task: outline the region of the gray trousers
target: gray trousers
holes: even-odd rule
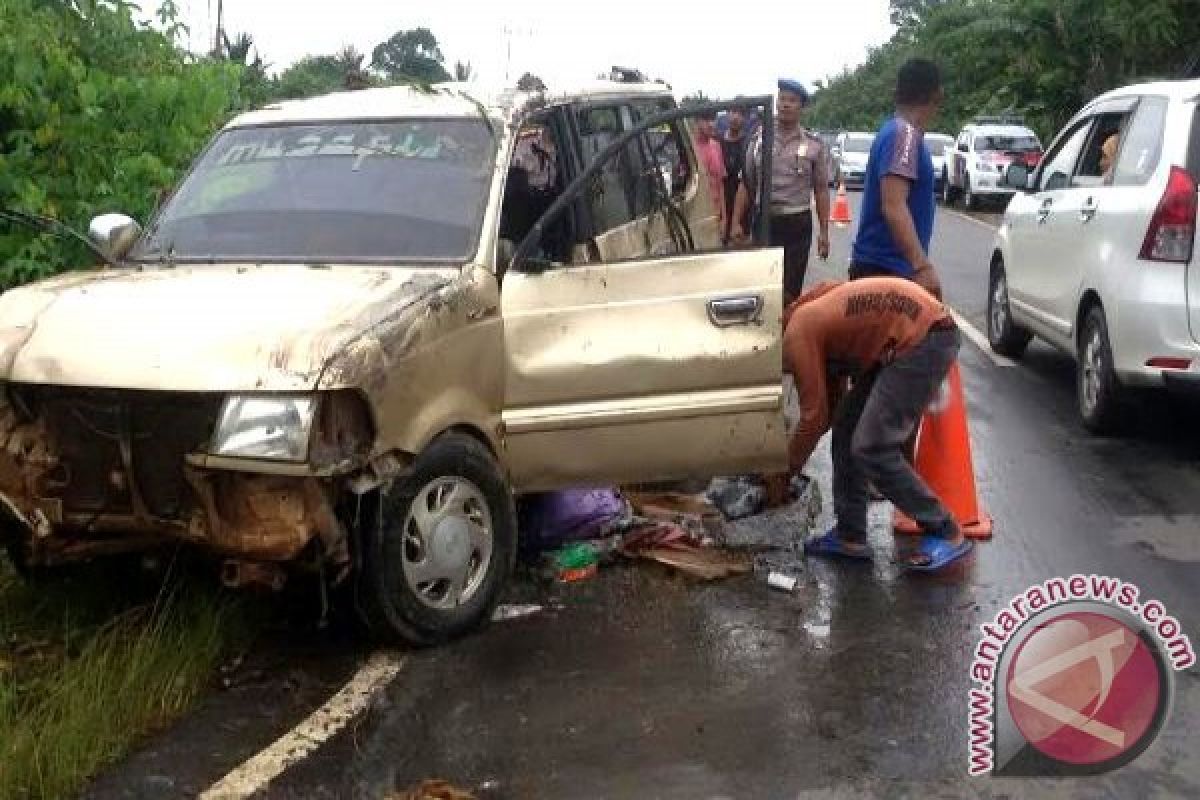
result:
[[[960,333],[955,329],[931,331],[913,351],[878,369],[873,375],[862,376],[838,407],[832,429],[832,445],[834,506],[839,534],[849,540],[864,540],[867,531],[868,481],[887,499],[917,522],[923,531],[949,535],[955,520],[904,457],[904,447],[944,379],[960,348]]]

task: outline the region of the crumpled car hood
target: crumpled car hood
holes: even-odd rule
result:
[[[204,266],[70,273],[0,295],[0,379],[19,382],[129,389],[188,391],[278,391],[315,389],[331,359],[377,326],[393,323],[452,279],[458,269],[347,267],[313,268],[298,265]]]

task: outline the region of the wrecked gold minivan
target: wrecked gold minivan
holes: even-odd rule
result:
[[[352,581],[355,606],[380,636],[424,644],[460,634],[490,616],[517,552],[514,494],[565,487],[643,482],[783,467],[780,250],[720,247],[716,211],[687,121],[663,85],[602,82],[571,95],[486,94],[469,85],[372,89],[286,103],[238,116],[217,135],[144,231],[130,218],[110,213],[94,220],[89,234],[112,263],[105,269],[72,272],[0,295],[0,507],[7,550],[23,570],[186,542],[219,557],[226,583],[281,585],[288,575],[308,570],[328,585]],[[770,130],[770,99],[756,97],[764,119]]]

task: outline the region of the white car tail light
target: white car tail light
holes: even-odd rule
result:
[[[1178,262],[1187,262],[1191,260],[1193,241],[1195,236],[1197,213],[1197,185],[1189,172],[1178,166],[1172,166],[1167,186],[1149,225],[1139,257],[1144,260]]]

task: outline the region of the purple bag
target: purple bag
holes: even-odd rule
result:
[[[627,502],[616,489],[570,489],[524,496],[519,502],[518,517],[521,535],[528,543],[544,546],[553,546],[564,541],[592,539],[603,536],[612,524],[628,517],[630,512]]]

